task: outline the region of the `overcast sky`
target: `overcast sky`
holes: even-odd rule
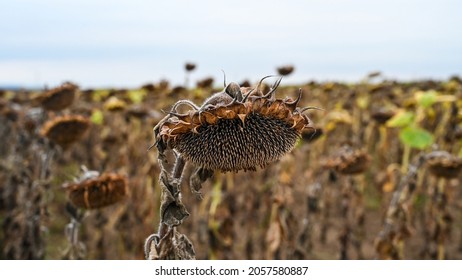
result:
[[[374,0],[313,0],[219,1],[207,0],[185,1],[152,1],[130,0],[126,1],[78,0],[0,0],[0,84],[41,85],[54,86],[66,80],[74,81],[83,87],[135,87],[147,82],[156,82],[165,77],[178,85],[184,81],[184,63],[191,60],[199,66],[190,79],[196,80],[210,75],[221,81],[221,69],[226,71],[228,80],[241,81],[247,78],[253,81],[265,75],[274,74],[277,65],[291,64],[296,67],[295,73],[285,80],[286,83],[306,82],[312,79],[357,81],[370,71],[381,70],[387,77],[402,79],[427,78],[446,78],[454,74],[462,75],[462,1],[440,0]]]

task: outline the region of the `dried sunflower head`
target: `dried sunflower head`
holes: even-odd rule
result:
[[[302,138],[304,142],[308,143],[313,142],[321,137],[324,133],[322,128],[320,127],[314,127],[311,129],[307,129],[302,132]]]
[[[185,87],[181,86],[177,86],[173,88],[172,89],[170,95],[173,96],[177,96],[182,93],[186,92],[188,90]]]
[[[458,177],[462,168],[462,159],[458,157],[454,156],[449,153],[445,151],[436,151],[429,153],[426,157],[426,161],[428,165],[430,172],[434,175],[438,177],[449,178],[454,178]]]
[[[77,115],[73,116],[64,116],[56,117],[52,119],[45,123],[41,130],[41,134],[56,143],[64,147],[66,147],[75,142],[81,139],[90,126],[90,121],[86,118],[82,116]]]
[[[263,167],[272,162],[277,160],[293,149],[304,128],[311,127],[310,119],[302,113],[308,108],[301,109],[297,106],[301,97],[301,91],[296,101],[289,98],[281,99],[276,99],[274,95],[281,79],[280,78],[266,95],[256,89],[241,88],[237,83],[229,83],[222,92],[214,94],[203,103],[200,107],[187,100],[180,100],[173,106],[173,110],[154,128],[157,148],[161,154],[167,148],[174,149],[188,161],[201,168],[209,170],[231,171],[248,170],[256,170],[257,166]],[[184,114],[176,114],[176,108],[183,104],[188,104],[193,109]]]
[[[114,204],[124,199],[128,194],[128,183],[126,177],[113,173],[105,173],[100,176],[94,174],[97,176],[84,177],[78,182],[65,186],[68,193],[68,196],[73,205],[80,208],[91,209],[100,208]]]
[[[352,175],[357,174],[364,172],[367,168],[370,160],[370,156],[366,152],[362,150],[356,150],[349,146],[342,146],[334,157],[328,160],[323,165],[329,168],[333,168],[338,172],[342,174]]]
[[[377,108],[379,109],[375,109],[371,112],[371,116],[377,123],[381,124],[384,124],[395,115],[395,112],[392,110],[384,108]]]
[[[214,80],[212,77],[208,77],[210,78],[206,78],[197,82],[196,85],[199,88],[208,88],[212,87]]]
[[[59,87],[50,90],[43,94],[38,97],[38,100],[43,108],[50,111],[59,111],[64,109],[68,107],[73,103],[75,96],[76,92],[78,88],[77,86],[71,83],[65,83]]]
[[[139,105],[135,105],[133,106],[132,106],[127,109],[126,116],[130,118],[132,117],[134,118],[143,119],[153,114],[145,107]]]
[[[240,85],[242,87],[251,87],[251,85],[249,81],[247,80],[245,80],[241,82]]]
[[[196,64],[192,63],[186,63],[185,66],[185,70],[189,72],[194,70],[196,68]]]
[[[279,67],[278,66],[277,70],[279,74],[285,76],[291,74],[294,70],[295,69],[294,66],[290,65],[287,65]]]
[[[142,89],[149,92],[152,92],[156,90],[156,86],[152,83],[148,83],[143,85],[142,84],[141,89]]]
[[[381,76],[383,74],[379,71],[373,71],[367,74],[367,78],[369,78],[369,79]]]

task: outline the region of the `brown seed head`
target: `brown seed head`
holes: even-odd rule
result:
[[[185,70],[189,72],[194,70],[196,68],[196,64],[192,63],[186,63],[185,66]]]
[[[141,119],[143,119],[149,116],[150,115],[150,111],[145,107],[138,105],[134,105],[134,106],[129,107],[126,113],[127,116],[130,117]]]
[[[170,84],[168,80],[163,79],[163,80],[160,81],[156,86],[156,87],[159,91],[163,91],[168,89],[170,86]]]
[[[105,173],[98,177],[84,180],[78,183],[71,184],[65,187],[67,188],[69,200],[77,207],[87,209],[91,209],[100,208],[114,204],[122,200],[128,196],[128,183],[126,177],[113,173]]]
[[[56,143],[64,147],[66,147],[75,142],[81,139],[90,126],[90,122],[86,117],[75,115],[77,116],[66,116],[56,117],[45,123],[41,130],[41,134]]]
[[[381,108],[374,110],[371,112],[371,116],[376,122],[380,124],[384,124],[391,118],[395,115],[395,112],[389,109],[384,108]]]
[[[170,94],[172,95],[176,95],[175,96],[180,94],[186,91],[187,89],[185,87],[181,86],[177,86],[173,88],[172,89]]]
[[[369,78],[373,78],[381,76],[383,74],[379,71],[375,71],[368,73],[367,77]]]
[[[370,157],[365,151],[361,150],[355,150],[348,146],[343,146],[337,153],[337,155],[327,161],[324,166],[335,169],[338,172],[342,174],[351,175],[358,174],[364,172],[367,168],[370,161]]]
[[[175,149],[187,160],[200,167],[211,170],[229,171],[250,170],[256,170],[257,166],[263,167],[270,163],[279,159],[288,152],[292,150],[303,129],[311,126],[310,120],[297,105],[300,99],[294,100],[289,98],[283,99],[274,99],[270,93],[268,96],[252,96],[243,103],[235,99],[209,106],[194,108],[185,114],[174,114],[163,119],[154,129],[157,146]],[[247,90],[245,94],[249,94]]]
[[[245,80],[241,82],[240,85],[242,87],[250,87],[251,85],[249,81],[247,80]]]
[[[41,105],[45,110],[54,111],[59,111],[64,109],[70,106],[73,102],[75,97],[76,91],[78,88],[77,86],[71,83],[64,83],[62,86],[52,89],[38,97],[39,101]]]
[[[447,152],[443,151],[436,151],[431,153],[426,156],[426,161],[428,165],[430,172],[434,175],[438,177],[447,178],[454,178],[458,177],[462,168],[462,159],[458,157],[454,156]]]
[[[206,78],[197,82],[197,84],[196,84],[198,88],[208,88],[212,87],[214,80],[213,78],[209,77],[210,78]]]
[[[310,129],[303,130],[302,135],[302,137],[303,141],[308,143],[313,142],[321,137],[324,133],[323,134],[323,129],[320,127],[312,127],[314,128]]]
[[[286,76],[292,73],[294,70],[295,69],[294,66],[290,65],[287,65],[279,67],[278,66],[277,70],[280,75]]]
[[[149,92],[155,91],[156,90],[156,86],[155,85],[151,83],[148,83],[143,85],[142,84],[141,89],[145,90]]]

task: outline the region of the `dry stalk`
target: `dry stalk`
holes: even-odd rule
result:
[[[425,161],[425,157],[422,155],[418,155],[414,163],[410,165],[407,174],[402,177],[398,186],[393,194],[390,204],[386,213],[385,221],[382,229],[375,240],[375,246],[378,259],[404,259],[404,240],[410,236],[410,222],[409,211],[412,204],[414,191],[416,188],[417,177],[419,169]]]
[[[3,224],[5,243],[3,247],[3,254],[8,259],[43,259],[45,256],[45,248],[46,244],[44,236],[48,214],[47,204],[49,195],[50,164],[55,152],[52,145],[48,141],[41,139],[35,134],[22,131],[17,133],[16,137],[10,138],[13,147],[10,151],[12,154],[5,155],[7,160],[5,166],[8,172],[3,193],[3,198],[7,212]],[[13,135],[7,135],[5,140]]]
[[[342,189],[341,200],[341,216],[343,221],[343,225],[339,236],[340,248],[340,254],[339,259],[344,260],[349,259],[348,248],[352,245],[356,251],[356,257],[359,259],[365,259],[362,250],[362,242],[364,238],[365,231],[364,224],[364,212],[363,193],[362,186],[359,185],[357,181],[352,175],[348,175],[345,179],[345,182]]]
[[[62,258],[63,259],[73,260],[84,259],[86,255],[86,248],[83,242],[79,241],[79,231],[82,220],[84,216],[84,212],[79,210],[69,203],[66,206],[66,211],[71,217],[71,221],[66,225],[64,233],[68,242],[68,246],[64,252]]]
[[[165,167],[167,164],[165,155],[159,151],[159,165],[161,169],[159,183],[161,190],[160,222],[157,234],[153,234],[148,237],[145,243],[145,254],[146,258],[151,260],[182,259],[195,259],[195,252],[191,241],[184,235],[180,233],[176,229],[189,214],[186,209],[181,200],[181,192],[180,187],[183,171],[185,166],[185,162],[181,156],[177,154],[175,164],[171,175],[169,174]]]

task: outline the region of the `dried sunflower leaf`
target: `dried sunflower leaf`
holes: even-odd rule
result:
[[[202,193],[200,191],[202,187],[202,183],[203,183],[208,179],[212,177],[214,173],[213,170],[208,169],[200,167],[201,168],[197,168],[190,178],[190,187],[192,192],[199,195]]]
[[[179,194],[179,182],[176,180],[169,181],[165,172],[162,172],[161,176],[160,185],[162,190],[161,215],[162,222],[166,224],[170,227],[179,226],[185,218],[189,216],[189,214],[181,201]]]
[[[166,206],[162,214],[163,220],[162,222],[166,224],[171,227],[177,226],[181,224],[184,219],[190,215],[187,211],[185,206],[181,202],[179,203],[175,201]]]
[[[174,245],[174,251],[176,259],[183,260],[195,260],[196,258],[196,254],[192,243],[187,237],[187,236],[176,231],[173,243]]]

